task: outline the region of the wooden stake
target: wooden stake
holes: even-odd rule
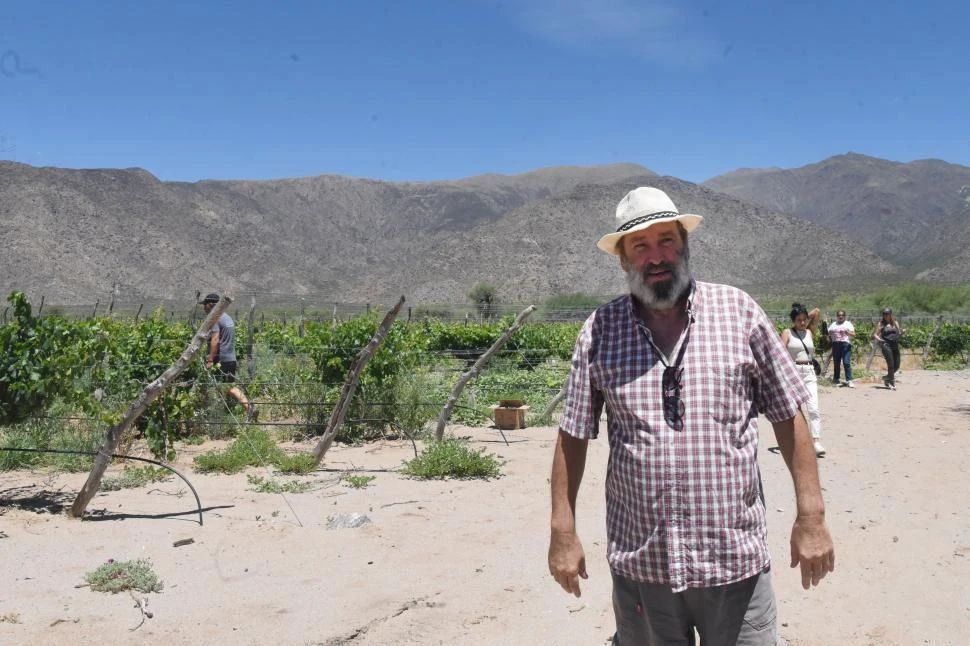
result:
[[[456,403],[468,381],[475,377],[488,361],[492,355],[504,346],[515,332],[536,309],[535,305],[530,305],[518,315],[512,325],[475,363],[470,370],[463,374],[459,380],[439,417],[436,432],[436,441],[440,442],[443,438],[445,426]]]
[[[943,322],[943,317],[941,314],[937,320],[936,325],[928,337],[927,342],[923,350],[921,367],[925,368],[935,335],[937,334]]]
[[[110,428],[104,442],[95,458],[92,470],[72,506],[69,515],[75,518],[82,518],[86,507],[97,492],[106,469],[123,435],[143,412],[180,373],[186,368],[205,342],[212,327],[232,300],[224,295],[221,300],[216,304],[178,360],[159,377],[150,383],[129,407],[122,417],[119,423]]]
[[[315,466],[319,466],[325,454],[331,445],[342,423],[351,399],[356,389],[360,375],[367,362],[385,338],[405,301],[405,297],[401,296],[398,302],[385,316],[375,334],[367,345],[357,355],[351,365],[348,375],[337,403],[331,413],[326,430],[314,450]]]

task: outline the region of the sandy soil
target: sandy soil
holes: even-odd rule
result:
[[[70,505],[86,474],[0,473],[0,548],[4,570],[0,595],[0,644],[336,644],[603,645],[613,632],[608,571],[605,562],[603,481],[606,439],[593,443],[579,504],[579,526],[588,556],[590,577],[579,600],[563,593],[547,574],[548,471],[555,428],[531,428],[511,433],[506,447],[496,429],[454,429],[507,460],[502,479],[490,481],[415,481],[394,472],[412,452],[409,442],[385,442],[365,447],[333,447],[311,493],[282,495],[252,493],[245,477],[192,475],[190,458],[206,447],[184,447],[179,461],[202,498],[205,526],[199,526],[192,496],[178,479],[139,489],[102,493],[91,502],[88,521],[71,521],[57,508]],[[821,389],[826,457],[820,461],[830,526],[836,541],[837,570],[814,591],[802,591],[797,572],[788,568],[788,534],[793,516],[792,486],[767,424],[763,430],[761,459],[769,507],[769,523],[782,635],[792,645],[965,644],[970,630],[970,484],[966,457],[970,452],[970,373],[905,371],[895,393],[871,383],[852,389]],[[147,595],[154,616],[133,632],[143,616],[128,594],[109,595],[78,586],[84,575],[108,559],[149,558],[166,585],[162,593]],[[326,530],[329,516],[355,512],[365,513],[374,522],[357,529]],[[356,491],[339,483],[338,477],[350,469],[377,476],[369,488]],[[195,542],[178,548],[173,542],[190,538]]]

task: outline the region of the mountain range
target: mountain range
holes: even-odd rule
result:
[[[479,281],[493,284],[503,301],[538,302],[553,294],[581,292],[607,296],[625,291],[617,260],[595,249],[595,240],[613,228],[613,213],[620,198],[635,186],[652,185],[667,191],[679,208],[706,216],[690,239],[692,265],[696,277],[745,287],[774,286],[793,291],[816,284],[875,284],[910,278],[957,282],[970,278],[970,169],[936,160],[897,163],[850,153],[797,169],[738,170],[697,185],[632,164],[549,168],[512,176],[489,174],[455,181],[393,182],[330,175],[265,181],[164,182],[142,169],[61,169],[0,161],[0,217],[5,249],[0,259],[0,291],[18,289],[57,304],[92,303],[113,293],[123,300],[154,299],[186,301],[208,291],[301,297],[318,302],[387,302],[403,294],[413,303],[459,303]]]

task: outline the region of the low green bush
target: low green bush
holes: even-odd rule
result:
[[[245,431],[223,451],[211,451],[194,458],[195,470],[202,473],[211,473],[215,472],[227,474],[237,473],[249,466],[263,466],[274,464],[283,457],[283,452],[265,430],[252,428]]]
[[[163,583],[153,570],[148,560],[123,561],[116,561],[109,559],[106,563],[100,566],[95,570],[85,574],[85,581],[90,585],[91,589],[96,591],[116,593],[127,590],[135,590],[146,593],[151,592],[160,592],[163,587]]]
[[[428,444],[417,457],[403,462],[402,473],[414,477],[424,479],[439,479],[448,477],[461,478],[476,478],[487,479],[501,476],[501,467],[505,464],[491,454],[486,453],[484,448],[475,451],[469,448],[466,440],[455,438],[446,438],[441,441]]]
[[[279,472],[287,474],[306,474],[311,472],[316,469],[316,457],[311,453],[302,452],[294,454],[285,454],[279,455],[273,463],[275,467]]]

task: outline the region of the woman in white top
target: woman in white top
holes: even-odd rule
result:
[[[818,457],[825,455],[825,450],[820,441],[821,435],[821,426],[817,382],[817,377],[812,362],[814,355],[814,343],[813,338],[821,317],[820,310],[816,308],[809,312],[801,303],[793,303],[790,315],[792,326],[782,332],[781,339],[786,346],[810,394],[810,399],[805,405],[815,452]]]
[[[853,323],[847,320],[845,311],[840,309],[836,314],[836,322],[829,325],[828,331],[832,344],[832,358],[834,365],[834,375],[833,384],[840,384],[840,369],[844,364],[845,374],[845,380],[844,385],[851,388],[853,387],[851,362],[852,342],[856,334]]]

